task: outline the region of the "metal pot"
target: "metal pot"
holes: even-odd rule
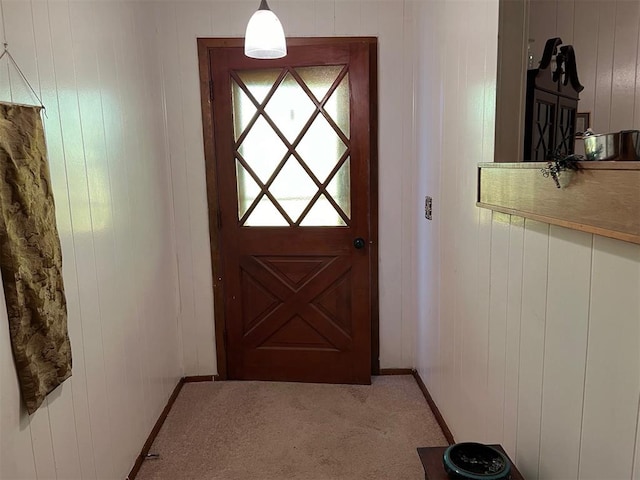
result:
[[[602,161],[640,161],[640,130],[626,130],[621,132],[604,134],[592,135],[584,137],[585,152],[587,160]]]

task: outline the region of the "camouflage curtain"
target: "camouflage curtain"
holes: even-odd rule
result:
[[[61,271],[62,261],[60,244],[55,221],[55,214],[40,108],[0,103],[0,267],[7,308],[11,344],[23,400],[29,413],[35,412],[48,394],[71,375],[71,352],[67,329],[67,310]]]

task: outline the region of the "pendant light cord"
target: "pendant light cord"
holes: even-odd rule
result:
[[[24,74],[11,54],[8,49],[8,43],[4,42],[4,50],[0,56],[0,61],[6,55],[30,90],[35,97],[38,101],[46,116],[46,109],[41,99],[36,92]]]

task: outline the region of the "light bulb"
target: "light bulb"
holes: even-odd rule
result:
[[[278,18],[268,7],[266,0],[262,0],[260,7],[249,20],[245,35],[245,55],[252,58],[265,59],[274,59],[286,56],[287,50],[285,37],[282,25]]]

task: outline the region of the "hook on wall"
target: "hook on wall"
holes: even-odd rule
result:
[[[11,54],[8,48],[8,44],[6,41],[2,44],[4,45],[4,50],[0,56],[0,60],[6,55],[9,60],[13,65],[34,96],[38,101],[40,106],[43,110],[46,118],[46,108],[43,103],[41,99],[36,92],[24,74]]]

